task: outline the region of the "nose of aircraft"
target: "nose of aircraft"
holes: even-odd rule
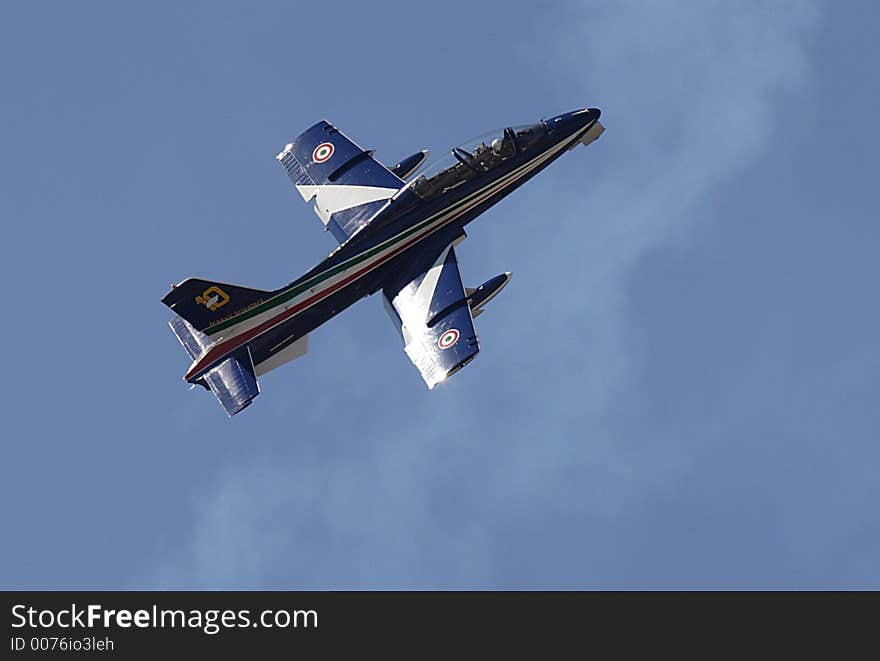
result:
[[[586,108],[560,114],[544,120],[552,131],[567,135],[587,126],[599,119],[601,112],[598,108]]]

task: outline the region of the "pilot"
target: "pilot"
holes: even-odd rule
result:
[[[497,155],[501,155],[503,146],[503,141],[499,138],[495,138],[491,143],[491,148],[493,152]]]

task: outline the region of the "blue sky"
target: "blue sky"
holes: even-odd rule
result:
[[[787,2],[561,2],[524,9],[505,3],[149,3],[19,4],[0,25],[0,66],[4,92],[0,173],[5,365],[0,584],[15,588],[880,588],[880,420],[876,374],[880,371],[878,112],[876,9],[872,3]],[[588,150],[575,150],[473,224],[459,254],[466,285],[510,269],[515,279],[477,321],[483,349],[478,360],[434,392],[427,391],[376,297],[362,301],[312,334],[309,355],[264,377],[262,396],[244,413],[229,421],[213,398],[180,382],[188,361],[166,324],[170,314],[159,302],[170,284],[191,275],[263,288],[279,287],[312,266],[335,246],[273,158],[281,146],[324,117],[389,163],[428,146],[435,154],[489,128],[521,123],[582,106],[599,106],[608,132]]]

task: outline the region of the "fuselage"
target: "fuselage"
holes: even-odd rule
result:
[[[190,368],[184,378],[188,381],[195,381],[236,349],[248,343],[255,362],[290,345],[360,299],[379,290],[393,277],[395,266],[407,258],[407,252],[425,241],[448,235],[450,241],[462,235],[467,224],[546,167],[582,139],[598,119],[599,110],[584,109],[548,118],[531,127],[527,139],[509,133],[512,152],[499,151],[491,167],[486,163],[494,156],[486,150],[487,160],[478,162],[478,156],[462,150],[456,157],[461,162],[431,178],[416,177],[388,201],[367,224],[314,268],[287,286],[275,291],[269,299],[227,318],[220,318],[202,331],[215,343]]]

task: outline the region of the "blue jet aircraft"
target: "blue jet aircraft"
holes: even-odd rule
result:
[[[415,153],[391,168],[386,167],[327,121],[317,122],[276,155],[304,200],[313,204],[315,213],[340,244],[325,260],[289,285],[271,292],[189,277],[176,286],[161,300],[177,314],[169,325],[193,361],[183,380],[212,390],[230,417],[243,410],[260,393],[257,377],[308,352],[309,333],[363,297],[381,291],[386,308],[404,343],[404,349],[430,389],[474,360],[481,348],[473,320],[510,280],[510,272],[498,275],[474,289],[464,287],[454,249],[465,237],[465,226],[574,146],[591,144],[604,131],[595,108],[567,112],[532,124],[492,132],[454,149],[443,160],[422,169],[428,150]]]

